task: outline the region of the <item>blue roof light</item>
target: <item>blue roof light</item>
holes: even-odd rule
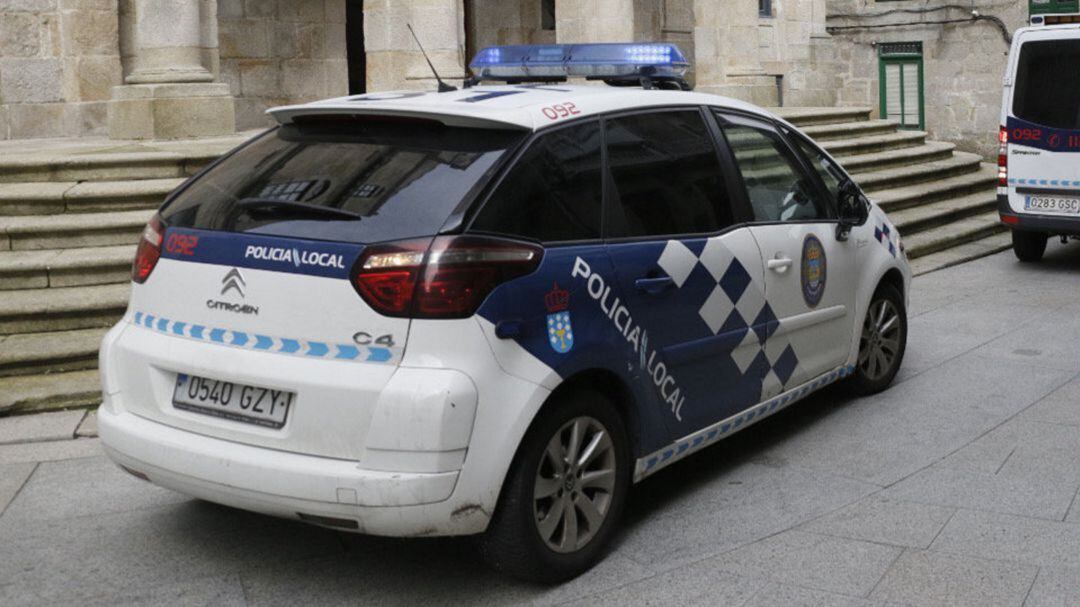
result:
[[[576,76],[597,79],[612,79],[642,77],[681,79],[689,67],[688,61],[676,45],[664,43],[606,43],[600,44],[548,45],[524,45],[488,47],[480,51],[470,64],[470,68],[479,80],[490,79],[496,80],[563,79]]]

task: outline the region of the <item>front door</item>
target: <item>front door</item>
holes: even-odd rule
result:
[[[758,403],[761,385],[752,376],[760,371],[754,365],[737,363],[734,352],[744,340],[764,307],[763,271],[757,246],[747,227],[735,225],[728,187],[733,178],[725,178],[712,136],[700,109],[658,110],[604,120],[610,181],[606,223],[617,286],[606,305],[619,329],[636,347],[638,359],[627,363],[636,370],[643,392],[654,395],[653,406],[662,410],[673,439],[680,437]]]
[[[828,191],[804,166],[797,153],[773,126],[762,121],[736,116],[722,116],[722,129],[731,148],[753,213],[752,233],[763,256],[765,295],[778,322],[768,332],[765,349],[770,368],[763,387],[764,397],[768,398],[837,368],[845,363],[850,353],[854,294],[854,242],[837,240],[834,204],[829,201]]]

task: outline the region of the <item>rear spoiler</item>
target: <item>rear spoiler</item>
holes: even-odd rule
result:
[[[311,116],[360,116],[364,115],[375,116],[391,116],[434,120],[448,126],[494,129],[530,130],[528,127],[509,117],[502,119],[488,115],[481,116],[467,111],[457,112],[435,112],[428,109],[418,109],[406,107],[389,107],[372,103],[359,104],[343,100],[338,102],[275,107],[266,112],[280,124],[285,125],[293,123],[297,118]]]

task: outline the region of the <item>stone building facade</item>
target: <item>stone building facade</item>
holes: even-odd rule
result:
[[[947,0],[461,0],[0,0],[0,139],[100,135],[122,138],[166,138],[210,135],[263,126],[267,107],[365,91],[434,87],[434,80],[407,27],[410,23],[444,79],[461,81],[471,54],[490,44],[644,40],[677,42],[693,60],[692,80],[698,90],[746,99],[764,106],[880,105],[880,44],[920,41],[924,71],[925,126],[935,137],[959,141],[963,147],[990,154],[1006,47],[994,21],[970,19],[967,9],[943,8]],[[999,16],[1009,32],[1026,20],[1026,8],[1011,0],[962,0],[963,6]]]

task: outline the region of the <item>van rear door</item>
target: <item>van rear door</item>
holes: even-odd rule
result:
[[[1009,205],[1014,212],[1047,215],[1080,217],[1080,109],[1080,78],[1076,69],[1080,62],[1080,27],[1023,30],[1018,36],[1011,54],[1003,112],[1002,144],[1006,145],[1007,181],[999,185],[1007,188]]]

